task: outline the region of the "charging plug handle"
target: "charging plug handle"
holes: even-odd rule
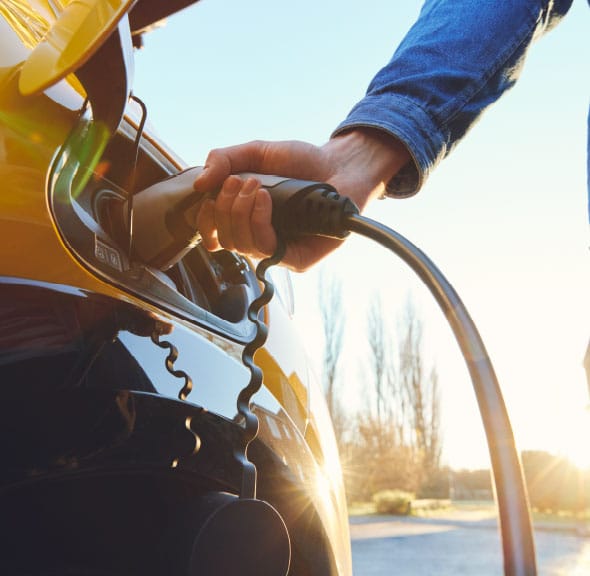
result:
[[[162,270],[166,270],[180,259],[201,240],[194,224],[194,209],[207,198],[215,197],[194,192],[193,183],[202,171],[202,167],[193,167],[159,182],[136,194],[133,203],[132,247],[134,255],[140,260]],[[360,211],[350,199],[339,195],[334,187],[329,184],[270,175],[242,173],[241,178],[255,177],[270,194],[272,199],[272,224],[279,238],[286,243],[304,235],[318,235],[342,239],[348,235],[347,219]]]
[[[254,175],[261,180],[261,185],[269,191],[272,201],[272,224],[278,236],[287,242],[304,235],[317,235],[340,239],[344,238],[349,234],[348,225],[348,218],[354,214],[359,214],[359,210],[352,200],[344,196],[339,195],[334,187],[326,183],[321,183],[296,179],[280,179],[274,184],[269,177]]]
[[[347,222],[348,217],[354,214],[359,214],[359,210],[352,200],[339,194],[331,184],[277,176],[251,173],[239,173],[240,178],[252,177],[257,179],[262,187],[269,191],[272,202],[272,224],[278,236],[285,241],[291,241],[302,235],[318,235],[342,239],[349,234]],[[192,194],[166,211],[166,222],[169,230],[178,240],[192,238],[196,232],[188,226],[184,213],[194,204],[201,201],[202,197]]]

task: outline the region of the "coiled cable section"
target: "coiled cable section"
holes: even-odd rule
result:
[[[185,402],[193,387],[192,379],[185,371],[173,368],[178,356],[178,350],[172,342],[160,339],[161,333],[156,327],[151,334],[151,339],[154,344],[163,349],[168,350],[168,354],[165,360],[165,366],[168,372],[173,376],[184,380],[184,384],[178,394],[178,399]],[[192,416],[186,416],[184,423],[184,427],[188,433],[192,436],[190,453],[184,456],[195,454],[200,450],[201,444],[201,440],[198,434],[192,430]],[[180,462],[180,457],[175,457],[171,463],[171,467],[176,468]]]
[[[253,395],[260,390],[263,382],[262,370],[254,363],[254,355],[266,342],[268,331],[266,324],[260,319],[260,312],[270,301],[274,294],[274,286],[266,277],[267,270],[281,261],[285,254],[286,244],[279,236],[276,249],[273,255],[260,261],[256,268],[256,276],[263,287],[261,295],[250,303],[247,313],[248,318],[256,327],[254,338],[244,347],[242,355],[242,363],[250,370],[250,378],[248,383],[240,392],[237,399],[237,405],[238,415],[243,424],[242,442],[237,446],[234,453],[242,468],[242,481],[240,498],[256,498],[256,492],[257,474],[255,465],[248,458],[248,446],[257,436],[259,428],[258,418],[251,408],[251,400]]]
[[[178,356],[178,349],[169,341],[160,339],[160,333],[158,330],[154,330],[151,335],[152,342],[161,348],[168,350],[168,354],[165,360],[165,364],[167,371],[175,377],[184,379],[184,384],[178,394],[178,400],[185,401],[192,390],[193,386],[192,379],[185,371],[173,368]]]

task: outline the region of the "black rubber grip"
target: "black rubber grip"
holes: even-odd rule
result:
[[[286,240],[291,240],[302,235],[318,235],[341,239],[348,235],[347,224],[348,215],[359,213],[358,207],[348,197],[340,196],[334,187],[328,184],[294,179],[288,179],[278,183],[274,186],[268,188],[273,203],[272,216],[272,224],[278,234]]]

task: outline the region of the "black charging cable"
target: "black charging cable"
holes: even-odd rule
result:
[[[147,119],[147,107],[145,103],[135,95],[131,94],[129,98],[137,103],[141,111],[141,115],[133,145],[132,151],[133,157],[127,183],[125,187],[127,191],[127,205],[126,224],[128,237],[127,248],[127,256],[130,262],[132,258],[133,242],[133,200],[136,186],[141,140]]]
[[[282,185],[278,190],[269,190],[273,201],[272,221],[279,238],[277,253],[260,264],[265,269],[278,262],[284,253],[285,243],[302,235],[316,235],[342,239],[352,232],[370,238],[397,255],[414,271],[431,292],[445,316],[454,334],[467,365],[477,400],[485,431],[492,464],[502,541],[504,562],[504,573],[508,576],[534,576],[536,572],[535,546],[524,478],[508,414],[494,369],[481,337],[465,306],[452,286],[431,260],[418,248],[397,232],[360,214],[355,204],[350,199],[340,196],[331,185],[293,180]],[[247,403],[251,394],[241,398],[243,407]],[[254,355],[250,349],[248,355]]]

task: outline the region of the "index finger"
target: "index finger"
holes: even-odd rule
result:
[[[203,171],[195,181],[193,185],[195,190],[204,193],[210,193],[219,189],[228,176],[242,172],[255,172],[264,173],[264,166],[265,152],[267,143],[260,141],[252,141],[245,144],[224,148],[216,149],[209,152]]]

